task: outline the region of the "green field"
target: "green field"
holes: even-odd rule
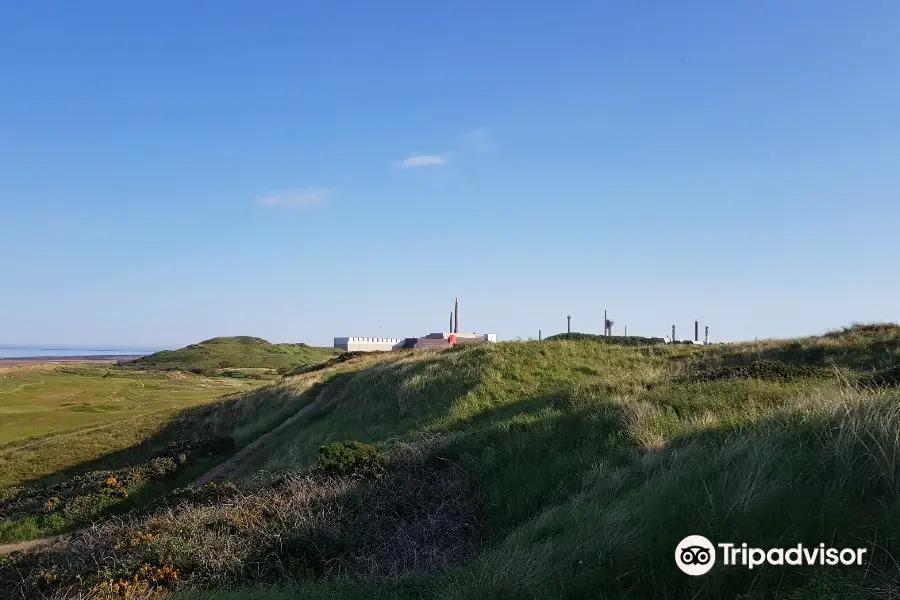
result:
[[[284,388],[275,396],[258,381],[204,376],[181,372],[142,371],[75,363],[67,365],[46,365],[0,369],[0,414],[14,416],[0,421],[0,430],[6,441],[0,444],[0,542],[23,540],[68,530],[105,514],[135,508],[178,485],[186,484],[298,410],[306,400],[304,393],[317,377],[295,378],[292,388]],[[40,508],[53,497],[60,499],[60,510],[45,512]],[[119,482],[109,490],[104,483],[111,477]]]
[[[225,394],[248,390],[252,385],[244,382],[179,373],[157,373],[146,371],[126,371],[115,367],[97,366],[86,363],[58,366],[10,367],[0,371],[0,444],[24,438],[43,435],[81,427],[102,425],[117,420],[128,421],[151,413],[193,405]]]
[[[318,397],[310,415],[287,426],[261,455],[249,458],[231,482],[183,492],[120,519],[99,521],[47,551],[11,557],[0,563],[0,595],[93,586],[99,597],[113,597],[115,581],[135,595],[153,589],[184,599],[242,598],[700,598],[891,598],[900,594],[900,358],[900,327],[893,325],[860,326],[808,339],[711,346],[624,345],[589,339],[471,345],[439,351],[403,351],[348,358],[236,397],[228,410],[241,412],[243,428],[252,427],[274,410],[305,405]],[[866,568],[716,568],[704,577],[687,577],[674,566],[674,546],[689,533],[718,541],[744,541],[763,548],[804,544],[871,548]]]
[[[341,353],[339,349],[333,348],[311,347],[304,344],[273,344],[260,338],[244,336],[214,338],[173,351],[162,351],[136,360],[132,364],[143,368],[184,370],[207,374],[225,374],[231,376],[261,376],[321,362]]]

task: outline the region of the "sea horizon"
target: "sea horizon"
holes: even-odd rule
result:
[[[134,347],[101,347],[93,346],[89,347],[60,345],[24,345],[0,344],[0,358],[29,358],[52,357],[101,356],[109,355],[116,356],[148,355],[161,350],[160,348]]]

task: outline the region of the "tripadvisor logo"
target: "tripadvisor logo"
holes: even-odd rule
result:
[[[675,556],[676,565],[685,573],[692,576],[698,576],[707,573],[718,562],[723,566],[739,566],[751,569],[762,565],[785,566],[821,566],[852,565],[861,566],[863,562],[863,555],[869,550],[865,548],[840,548],[826,547],[824,543],[807,548],[801,544],[788,548],[772,548],[767,550],[748,546],[748,544],[720,543],[715,545],[705,537],[697,535],[690,535],[682,540],[676,547]]]
[[[707,538],[697,535],[690,535],[682,540],[676,548],[675,557],[677,566],[688,575],[697,576],[707,573],[715,563],[715,549],[712,543]]]

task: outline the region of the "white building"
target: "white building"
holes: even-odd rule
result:
[[[347,337],[334,337],[334,347],[347,351],[389,351],[401,348],[405,340],[398,338],[366,337],[351,336]]]
[[[450,336],[455,336],[458,344],[473,341],[482,341],[494,343],[498,341],[497,334],[458,333],[432,333],[423,337],[417,338],[392,338],[351,336],[334,338],[334,347],[346,351],[388,351],[395,350],[405,347],[411,348],[418,347],[439,347],[443,345],[449,345]]]

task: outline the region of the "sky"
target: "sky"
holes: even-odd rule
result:
[[[854,322],[900,321],[900,51],[900,4],[894,1],[739,0],[498,2],[159,1],[142,3],[87,0],[72,2],[0,2],[0,344],[177,347],[219,335],[252,335],[275,341],[331,345],[335,335],[406,337],[447,330],[455,296],[460,296],[460,329],[523,339],[565,331],[568,314],[574,331],[602,332],[605,309],[620,333],[691,336],[695,319],[717,341],[816,334]]]

